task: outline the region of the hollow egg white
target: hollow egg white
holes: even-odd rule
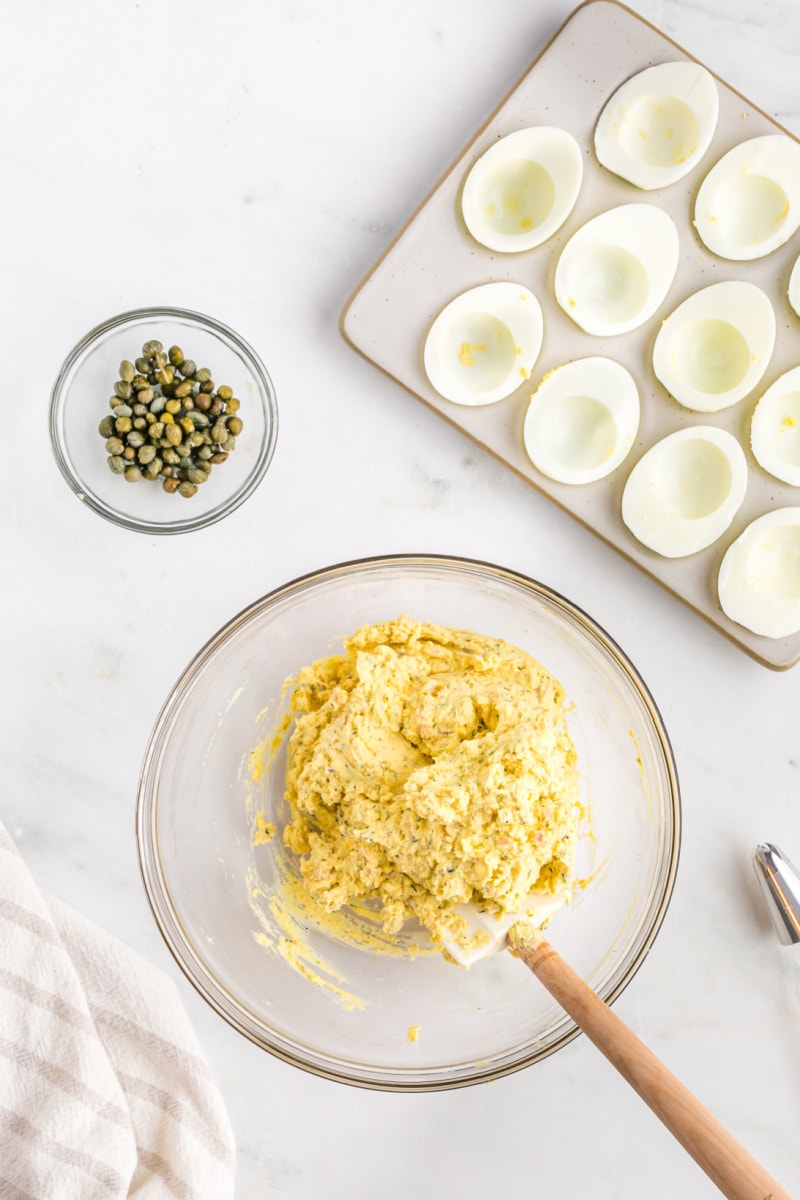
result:
[[[719,104],[716,84],[709,72],[697,63],[686,61],[662,63],[645,69],[621,85],[610,98],[601,113],[595,130],[594,143],[597,160],[609,170],[641,189],[650,190],[668,186],[687,175],[705,154],[717,125]]]
[[[793,266],[790,276],[787,290],[787,294],[790,305],[796,314],[800,317],[800,256],[798,256]]]
[[[494,403],[511,394],[528,378],[540,352],[543,336],[543,320],[541,307],[533,292],[519,284],[503,281],[480,285],[460,294],[443,309],[432,323],[423,347],[423,364],[430,383],[444,398],[461,405],[476,406]]]
[[[608,358],[595,356],[569,362],[547,373],[530,399],[523,426],[523,441],[527,453],[536,468],[550,478],[565,484],[578,485],[599,480],[614,471],[629,453],[638,429],[640,413],[639,393],[634,379],[622,365]]]
[[[744,281],[725,281],[709,286],[691,295],[668,316],[658,332],[653,348],[653,368],[656,376],[673,398],[686,408],[700,412],[715,412],[737,403],[755,387],[765,372],[775,345],[776,325],[774,311],[766,294],[755,285]]]
[[[800,366],[784,373],[770,386],[757,403],[751,421],[750,438],[753,454],[760,466],[774,477],[795,486],[800,486]]]
[[[786,134],[769,134],[740,143],[723,156],[708,173],[700,186],[695,203],[694,224],[701,241],[712,253],[729,260],[751,260],[765,256],[786,242],[800,225],[800,144]]]
[[[574,207],[582,183],[583,161],[579,145],[573,136],[558,127],[538,126],[518,130],[503,137],[482,154],[469,171],[462,190],[461,211],[468,231],[477,242],[494,251],[513,253],[528,250],[546,241],[565,221]]]
[[[621,513],[625,525],[642,544],[664,557],[675,558],[691,555],[709,546],[725,532],[743,501],[747,484],[747,461],[739,443],[729,432],[713,426],[696,426],[676,431],[653,445],[634,466],[623,491]]]
[[[669,215],[654,205],[634,203],[610,209],[593,218],[576,231],[564,247],[557,264],[554,285],[557,302],[567,315],[587,333],[600,336],[619,334],[636,328],[649,319],[664,300],[676,273],[679,251],[677,228]]]
[[[718,595],[721,608],[729,618],[756,634],[771,638],[787,637],[800,631],[800,507],[784,507],[770,511],[751,522],[725,552],[718,575]]]

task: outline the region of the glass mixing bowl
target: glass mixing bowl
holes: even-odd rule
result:
[[[277,438],[278,414],[275,393],[266,369],[255,352],[236,332],[210,317],[179,308],[153,307],[119,314],[91,331],[69,352],[53,387],[50,409],[51,444],[61,473],[76,496],[101,516],[126,528],[150,534],[182,533],[210,525],[235,510],[255,490],[269,466]],[[208,366],[217,385],[230,385],[241,404],[242,433],[227,461],[215,467],[207,481],[191,499],[164,493],[160,480],[140,480],[132,484],[109,470],[104,442],[97,425],[111,411],[108,404],[121,360],[138,358],[145,341],[160,340],[166,349],[177,343],[200,366]]]
[[[167,944],[189,979],[218,1013],[258,1045],[291,1063],[331,1079],[387,1090],[441,1089],[490,1080],[533,1063],[567,1044],[579,1031],[519,960],[502,951],[464,971],[437,955],[395,956],[357,949],[310,924],[305,936],[324,964],[325,987],[316,985],[263,943],[282,936],[266,901],[284,850],[279,835],[266,844],[252,845],[255,811],[280,827],[286,821],[280,724],[285,712],[284,681],[301,667],[334,652],[358,626],[408,613],[415,618],[501,637],[531,653],[561,681],[573,706],[569,718],[590,814],[590,834],[581,843],[579,862],[585,882],[573,903],[558,912],[549,926],[548,939],[607,1002],[617,997],[641,965],[664,917],[675,879],[680,841],[680,802],[675,763],[662,720],[645,684],[618,646],[582,611],[541,584],[494,565],[447,557],[403,555],[339,564],[287,584],[245,609],[209,641],[179,678],[157,721],[144,758],[138,797],[137,828],[141,868],[151,906]],[[262,763],[271,746],[271,760],[259,780],[252,767]],[[363,1007],[347,1007],[337,989],[362,1001]]]

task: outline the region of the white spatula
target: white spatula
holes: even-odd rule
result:
[[[520,919],[520,915],[503,918],[485,917],[473,909],[470,920],[471,928],[489,928],[491,943],[476,955],[451,942],[446,943],[451,956],[464,966],[506,945],[530,970],[666,1126],[728,1200],[793,1200],[790,1196],[708,1110],[631,1031],[537,931],[546,917],[536,908]],[[554,898],[554,908],[563,902],[563,897]]]

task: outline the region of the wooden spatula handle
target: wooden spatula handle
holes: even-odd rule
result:
[[[544,939],[534,944],[512,942],[513,949],[551,994],[642,1098],[729,1200],[793,1200],[790,1196],[699,1101],[635,1035]]]

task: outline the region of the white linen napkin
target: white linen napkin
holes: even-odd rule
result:
[[[0,1198],[6,1200],[227,1200],[234,1196],[234,1146],[223,1102],[199,1048],[173,982],[136,953],[36,885],[5,827],[0,823]]]

